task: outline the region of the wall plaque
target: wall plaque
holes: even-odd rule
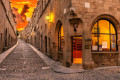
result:
[[[90,45],[85,45],[85,49],[90,49]]]
[[[89,38],[84,40],[87,42],[91,41],[93,40]]]

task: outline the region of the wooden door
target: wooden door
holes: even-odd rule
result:
[[[73,63],[80,63],[81,65],[82,61],[82,37],[73,37]]]

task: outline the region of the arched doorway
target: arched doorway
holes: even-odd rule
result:
[[[47,36],[45,36],[45,53],[47,53]]]
[[[7,47],[7,29],[6,27],[5,34],[5,47]]]
[[[43,52],[43,35],[41,33],[41,43],[40,41],[41,47],[41,52]]]

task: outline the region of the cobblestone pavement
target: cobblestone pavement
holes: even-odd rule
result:
[[[7,57],[0,65],[0,80],[120,80],[120,70],[119,66],[118,68],[107,69],[97,70],[89,70],[85,72],[81,73],[71,74],[67,74],[57,73],[55,72],[51,69],[50,68],[46,69],[41,69],[44,67],[48,67],[44,62],[30,47],[24,42],[20,40],[18,40],[19,44],[18,45]]]

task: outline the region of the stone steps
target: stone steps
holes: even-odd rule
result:
[[[69,68],[78,69],[83,69],[82,64],[71,64],[73,65]]]

